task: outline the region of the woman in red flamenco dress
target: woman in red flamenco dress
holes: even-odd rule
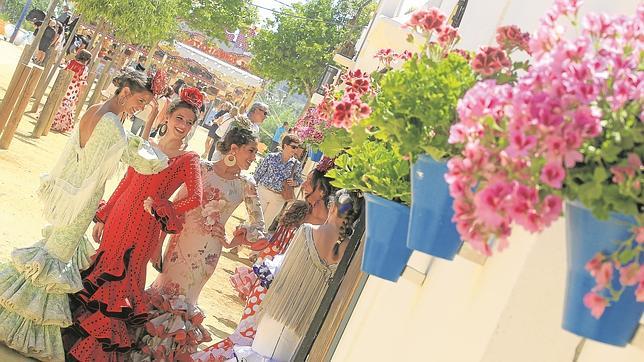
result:
[[[87,65],[91,61],[92,55],[89,51],[83,49],[77,53],[75,59],[70,61],[66,68],[75,72],[62,103],[55,115],[51,128],[54,131],[63,133],[71,131],[74,126],[74,113],[76,109],[80,93],[87,85],[88,69]]]
[[[125,359],[124,353],[133,347],[135,341],[127,330],[146,323],[149,303],[144,290],[146,275],[146,266],[153,253],[158,250],[160,232],[175,233],[181,231],[183,214],[201,204],[202,190],[198,153],[183,151],[184,141],[196,121],[203,97],[194,87],[182,91],[181,100],[169,106],[167,122],[160,129],[161,138],[157,147],[170,158],[169,166],[158,174],[149,176],[142,175],[129,168],[125,176],[106,204],[100,207],[96,214],[93,236],[100,245],[93,259],[92,266],[82,273],[84,289],[73,295],[73,324],[66,333],[66,342],[72,347],[68,349],[68,359],[80,361],[121,361]],[[188,193],[186,197],[173,203],[167,200],[185,182]]]

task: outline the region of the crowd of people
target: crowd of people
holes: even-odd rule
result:
[[[290,361],[304,336],[344,250],[363,201],[354,193],[334,188],[324,173],[334,164],[325,158],[309,173],[303,176],[304,147],[300,139],[282,126],[277,147],[257,161],[260,127],[269,112],[267,104],[253,103],[245,113],[231,103],[205,107],[203,91],[180,83],[168,88],[163,71],[151,76],[131,68],[113,80],[113,95],[104,102],[89,107],[75,126],[71,120],[74,100],[67,97],[53,125],[62,131],[70,131],[70,138],[55,167],[43,179],[39,193],[49,225],[43,228],[43,239],[29,247],[14,250],[10,261],[0,265],[0,341],[21,353],[42,360],[113,361],[219,361],[252,356],[280,361]],[[252,249],[256,260],[252,268],[239,268],[231,280],[246,305],[235,332],[223,341],[215,341],[203,324],[205,315],[199,306],[200,291],[215,272],[223,249],[243,246]],[[203,156],[188,149],[189,139],[201,120],[210,128]],[[83,84],[88,55],[80,51],[69,67],[76,70],[74,95]],[[102,201],[107,179],[116,174],[120,162],[128,166],[124,177],[106,202]],[[223,227],[242,202],[249,218],[228,235]],[[143,121],[139,136],[124,130],[124,121],[135,115]],[[146,269],[150,262],[160,273],[146,290]],[[85,235],[92,223],[92,242]],[[140,112],[148,107],[152,111],[142,118]],[[198,350],[204,342],[211,347]]]

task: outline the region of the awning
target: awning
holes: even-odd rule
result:
[[[263,79],[248,72],[209,55],[197,49],[180,42],[176,42],[175,47],[177,51],[182,57],[194,59],[215,73],[220,78],[225,81],[242,87],[251,88],[261,88],[263,81]]]

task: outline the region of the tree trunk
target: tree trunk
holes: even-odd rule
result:
[[[151,47],[149,52],[147,58],[145,65],[146,70],[149,69],[149,68],[152,63],[154,56],[155,53],[159,46],[160,41],[156,41],[156,43]]]
[[[100,38],[97,46],[92,49],[92,57],[90,71],[89,69],[87,80],[87,84],[85,88],[79,95],[74,118],[76,123],[83,108],[84,104],[96,78],[96,74],[99,62],[98,58],[98,54],[102,47],[103,38],[103,34],[97,32],[95,38]],[[106,23],[101,22],[101,26]]]
[[[34,102],[32,108],[29,112],[34,113],[38,111],[43,96],[48,86],[51,82],[58,70],[61,63],[65,56],[67,49],[71,46],[73,39],[77,32],[79,28],[82,19],[82,15],[79,15],[78,20],[74,27],[71,31],[62,51],[58,56],[53,64],[53,66],[47,74],[47,72],[43,73],[41,81],[38,85],[34,94]],[[43,83],[42,79],[46,79]]]
[[[40,42],[44,35],[45,29],[47,28],[47,24],[43,20],[43,23],[38,30],[37,34],[30,47],[28,52],[22,55],[27,59],[20,59],[25,62],[29,62],[33,56],[33,55],[38,48]],[[55,9],[58,4],[59,0],[51,0],[45,19],[46,20],[51,18],[54,14]]]

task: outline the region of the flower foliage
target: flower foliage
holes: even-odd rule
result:
[[[447,143],[450,126],[456,121],[456,107],[458,100],[476,82],[476,75],[465,57],[466,53],[453,49],[460,37],[456,29],[446,24],[444,15],[437,8],[415,11],[405,26],[422,33],[427,40],[420,52],[397,57],[406,60],[399,69],[391,69],[389,59],[395,59],[394,54],[383,58],[386,72],[378,82],[378,91],[371,103],[373,111],[364,123],[377,138],[396,144],[403,155],[414,157],[419,154],[428,153],[436,159],[441,159],[454,153],[455,148]],[[438,42],[430,42],[431,36],[436,36]]]
[[[487,255],[492,254],[490,242],[496,239],[500,250],[506,246],[514,223],[531,232],[540,232],[560,216],[564,197],[573,200],[579,200],[599,218],[608,218],[611,211],[641,217],[644,202],[641,185],[643,176],[640,156],[644,153],[644,125],[641,120],[642,92],[642,64],[644,28],[644,6],[640,6],[636,15],[612,17],[592,14],[583,19],[580,35],[570,39],[564,37],[565,27],[558,22],[562,18],[577,19],[579,2],[571,0],[558,0],[543,19],[534,37],[529,40],[518,29],[500,28],[497,37],[499,48],[483,50],[473,61],[473,67],[485,76],[494,72],[504,73],[508,63],[500,52],[523,48],[528,44],[533,58],[532,65],[522,74],[505,77],[506,82],[487,79],[477,83],[458,104],[459,122],[452,127],[449,142],[462,147],[463,151],[448,162],[449,171],[446,176],[454,202],[454,221],[462,238]],[[598,257],[604,269],[629,267],[629,277],[642,260],[642,245],[635,247],[621,247],[630,251],[621,260],[610,255]],[[618,293],[598,293],[611,290],[598,281],[598,287],[584,301],[597,318]],[[597,269],[591,268],[594,275],[602,275]]]
[[[410,171],[409,162],[404,160],[395,146],[381,142],[369,140],[346,151],[335,159],[335,167],[327,172],[326,176],[333,179],[332,184],[337,187],[365,191],[387,199],[409,204],[411,200],[411,196],[409,176]]]

